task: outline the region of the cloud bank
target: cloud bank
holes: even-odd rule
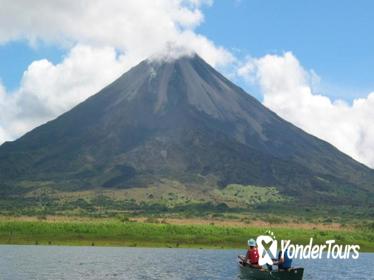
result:
[[[297,59],[290,51],[282,55],[268,55],[255,59],[250,59],[238,70],[238,74],[250,82],[258,85],[264,97],[263,104],[285,119],[312,134],[329,142],[345,153],[369,166],[374,167],[374,91],[365,98],[356,99],[350,104],[342,100],[332,100],[326,96],[313,92],[313,84],[319,80],[318,76],[312,71],[308,71],[303,68]]]
[[[68,47],[74,46],[77,42],[86,45],[100,47],[112,47],[124,53],[131,64],[135,64],[140,60],[164,49],[167,42],[176,42],[181,45],[192,49],[199,53],[210,63],[214,65],[225,63],[231,59],[231,55],[224,48],[215,46],[213,42],[193,30],[203,22],[204,18],[200,8],[204,5],[210,5],[212,1],[204,0],[140,0],[134,1],[112,0],[79,0],[73,1],[57,0],[53,1],[45,0],[0,0],[0,44],[17,39],[26,39],[32,44],[36,44],[40,40],[54,43]]]

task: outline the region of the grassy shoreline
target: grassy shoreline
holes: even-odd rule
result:
[[[293,243],[307,244],[312,236],[315,244],[321,244],[330,239],[334,239],[339,244],[359,244],[362,252],[374,252],[374,233],[369,230],[337,229],[325,230],[327,229],[309,228],[263,227],[259,226],[228,226],[208,224],[178,224],[135,222],[123,222],[112,220],[104,221],[100,220],[84,221],[38,221],[0,220],[0,244],[23,244],[56,245],[101,246],[155,247],[190,248],[246,248],[246,239],[263,234],[268,230],[272,230],[278,239],[291,239]]]

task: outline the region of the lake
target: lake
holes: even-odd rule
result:
[[[103,279],[216,279],[239,279],[239,271],[236,261],[237,255],[244,254],[246,250],[220,250],[176,249],[135,248],[113,247],[80,247],[58,246],[44,246],[0,245],[0,280],[30,280],[35,279],[42,280],[46,279],[51,280],[65,279],[70,280],[80,279],[84,280]],[[331,279],[373,279],[374,271],[374,253],[361,253],[357,260],[294,260],[294,266],[303,266],[305,270],[304,279],[322,280]]]

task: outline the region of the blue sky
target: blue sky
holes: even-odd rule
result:
[[[354,98],[364,96],[374,89],[374,80],[372,75],[374,66],[374,1],[323,1],[319,0],[311,1],[304,1],[290,0],[284,1],[264,0],[238,1],[224,0],[214,2],[213,6],[203,6],[205,21],[197,28],[197,32],[205,35],[214,42],[228,49],[240,57],[249,56],[258,57],[271,53],[280,54],[286,51],[292,51],[306,69],[312,69],[322,78],[321,87],[322,93],[334,99],[338,98],[350,101]],[[19,41],[4,44],[0,46],[0,78],[9,92],[18,87],[22,74],[32,61],[45,58],[55,63],[60,62],[67,51],[55,45],[49,45],[38,43],[36,47],[30,47],[26,41]],[[240,84],[248,89],[248,85]],[[254,94],[259,97],[256,91]]]
[[[3,84],[7,89],[8,91],[12,91],[18,88],[23,73],[34,60],[47,59],[54,63],[60,62],[63,58],[65,50],[56,46],[40,43],[36,46],[32,47],[25,41],[14,41],[0,46],[0,78]]]
[[[348,100],[374,90],[374,79],[372,74],[374,67],[374,1],[321,0],[307,1],[290,0],[284,1],[255,0],[255,1],[218,1],[211,7],[204,9],[205,22],[198,30],[217,43],[226,47],[240,50],[242,55],[261,56],[271,53],[280,53],[291,50],[307,69],[313,69],[322,78],[323,90],[325,94],[334,98],[340,98]]]

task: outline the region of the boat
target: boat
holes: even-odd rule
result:
[[[304,268],[292,268],[288,270],[281,271],[275,270],[272,271],[263,269],[255,268],[247,264],[248,265],[243,265],[243,264],[240,259],[239,261],[240,271],[240,279],[244,279],[263,280],[302,280],[304,271]]]

